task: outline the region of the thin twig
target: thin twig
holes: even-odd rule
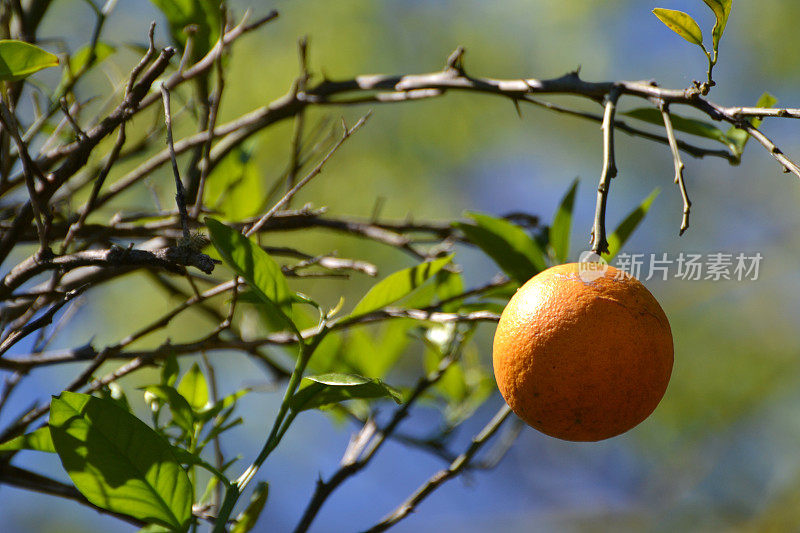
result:
[[[189,218],[186,205],[185,192],[181,178],[174,147],[172,128],[172,120],[170,106],[170,94],[165,84],[161,82],[160,89],[162,94],[165,118],[166,132],[166,140],[171,159],[176,189],[176,195],[175,197],[180,216],[181,225],[184,239],[188,242],[190,238],[190,233],[188,223]]]
[[[249,229],[244,234],[249,236],[255,233],[304,186],[320,173],[328,161],[344,143],[350,137],[363,126],[372,113],[368,113],[360,118],[352,128],[348,128],[344,123],[342,137],[331,149],[325,157],[304,177],[293,187],[266,213]]]
[[[598,254],[608,253],[608,244],[606,235],[605,220],[607,202],[611,179],[617,176],[617,169],[615,160],[614,139],[614,118],[617,101],[621,92],[613,86],[606,97],[604,117],[602,125],[603,137],[603,166],[599,183],[595,217],[591,237],[592,251]]]
[[[439,471],[425,483],[393,512],[378,523],[366,531],[370,533],[385,531],[403,519],[416,508],[418,504],[445,482],[459,474],[470,462],[475,455],[499,429],[513,411],[505,404],[475,438],[474,437],[468,448],[452,462],[449,468]]]
[[[688,229],[691,204],[685,185],[684,174],[684,170],[685,166],[681,158],[677,144],[668,105],[661,102],[660,109],[663,119],[673,158],[675,172],[674,181],[679,187],[683,202],[683,212],[679,235],[682,235]]]

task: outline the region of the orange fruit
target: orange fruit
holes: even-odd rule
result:
[[[536,275],[523,285],[510,300],[499,321],[493,342],[493,367],[499,390],[512,410],[529,425],[550,436],[573,441],[598,441],[618,435],[635,427],[652,413],[665,393],[673,365],[673,341],[668,319],[656,299],[636,278],[613,267],[598,263],[572,263],[552,267]]]

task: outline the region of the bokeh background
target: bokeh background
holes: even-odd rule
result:
[[[749,145],[740,167],[721,160],[685,158],[687,183],[694,205],[690,231],[678,238],[681,206],[668,147],[617,134],[619,176],[612,185],[608,216],[612,227],[657,186],[662,189],[650,213],[624,249],[630,253],[762,253],[758,280],[707,282],[675,280],[646,282],[669,316],[675,339],[675,368],[666,397],[652,417],[628,434],[600,443],[564,443],[526,428],[497,469],[471,473],[443,486],[395,529],[399,531],[715,531],[791,531],[800,523],[800,336],[797,332],[800,286],[796,262],[800,252],[800,184],[755,143]],[[705,75],[705,60],[700,51],[666,29],[649,11],[658,6],[691,12],[709,35],[714,17],[702,1],[478,0],[289,0],[249,3],[257,15],[277,7],[281,18],[234,46],[221,120],[249,111],[285,93],[297,73],[296,39],[308,34],[311,69],[335,79],[366,73],[416,73],[438,70],[457,44],[466,46],[465,67],[470,74],[505,78],[558,76],[579,66],[588,80],[655,79],[664,87],[682,88]],[[354,137],[300,199],[339,214],[369,216],[380,197],[386,218],[455,219],[466,209],[498,214],[524,210],[548,220],[574,177],[580,177],[572,239],[573,260],[587,245],[601,163],[601,139],[598,125],[527,106],[519,118],[510,102],[488,96],[451,94],[441,99],[377,107],[365,130]],[[797,2],[735,2],[715,72],[714,101],[728,105],[751,105],[767,90],[787,106],[798,106],[800,39],[794,24],[800,14]],[[319,476],[333,472],[354,428],[316,412],[301,417],[258,476],[270,482],[270,496],[257,531],[286,531],[295,525]],[[429,455],[390,442],[367,470],[339,488],[318,516],[312,531],[351,531],[366,528],[394,507],[443,464]],[[131,275],[101,290],[82,308],[54,347],[109,343],[176,304],[150,286],[144,276]],[[65,501],[1,486],[2,531],[130,531],[130,527]],[[249,394],[240,404],[246,422],[232,433],[226,449],[242,453],[241,468],[253,458],[276,409],[281,391]],[[325,233],[292,236],[293,243],[319,253],[332,250],[377,262],[383,275],[411,263],[399,251]],[[42,36],[61,37],[72,51],[86,42],[94,19],[81,0],[58,0],[48,16]],[[121,0],[104,33],[112,43],[143,42],[150,20],[163,21],[149,1]],[[36,371],[16,393],[1,421],[61,390],[77,369],[60,367]],[[292,125],[286,121],[258,137],[255,151],[266,189],[286,166]],[[268,385],[268,375],[236,354],[216,354],[224,393],[245,385]],[[358,276],[349,282],[310,281],[296,286],[332,306],[343,291],[351,303],[374,282]],[[81,90],[101,95],[135,62],[135,53],[122,48]],[[474,251],[460,250],[457,258],[469,287],[487,281],[498,268]],[[792,120],[771,120],[763,128],[788,153],[800,158],[800,128]],[[453,450],[462,450],[503,401],[495,393],[453,439]],[[151,343],[192,338],[208,323],[189,315]],[[27,452],[15,460],[47,474],[66,480],[57,458]],[[154,209],[151,191],[143,188],[121,198],[111,209],[134,206]],[[421,370],[420,355],[412,352],[393,378],[405,385]],[[150,177],[149,186],[169,202],[171,177],[166,168]],[[436,425],[437,412],[422,407],[404,424],[410,428]],[[492,326],[486,325],[478,338],[482,360],[489,364]],[[353,122],[367,107],[325,110]],[[231,2],[239,16],[249,2]],[[622,109],[643,104],[623,99]],[[159,43],[168,42],[160,23]]]

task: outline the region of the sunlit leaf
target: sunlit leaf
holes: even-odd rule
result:
[[[290,407],[293,411],[298,412],[313,409],[354,399],[367,399],[390,398],[397,403],[401,403],[401,397],[397,391],[377,379],[371,379],[351,374],[337,374],[333,373],[303,378],[305,385],[290,399]]]
[[[16,451],[21,450],[31,450],[52,453],[56,451],[53,445],[49,427],[42,427],[28,434],[22,435],[0,444],[0,452]]]
[[[187,531],[191,518],[192,486],[186,473],[177,461],[168,442],[140,420],[111,402],[83,394],[64,392],[52,400],[49,420],[53,443],[64,467],[78,490],[91,502],[101,508],[128,515],[141,520],[160,524],[174,531]]]
[[[273,312],[282,318],[286,324],[295,329],[294,325],[290,318],[293,297],[285,278],[278,264],[252,239],[246,237],[239,232],[210,217],[206,217],[205,222],[209,229],[212,242],[225,263],[246,280],[248,284],[262,300],[265,305],[271,307]]]
[[[609,255],[607,259],[613,258],[620,250],[627,240],[647,214],[653,201],[659,194],[660,190],[656,188],[623,220],[615,230],[607,239],[609,247]]]
[[[569,254],[569,250],[570,234],[574,202],[579,180],[576,178],[563,198],[557,210],[549,231],[549,242],[553,249],[556,260],[560,263],[566,262]]]
[[[247,508],[237,517],[236,522],[230,533],[246,533],[250,531],[254,528],[259,517],[264,508],[269,492],[269,485],[265,482],[260,482],[254,490]]]
[[[689,42],[701,46],[703,41],[702,32],[695,20],[691,16],[684,12],[676,10],[660,8],[654,8],[653,12],[665,25]]]
[[[477,246],[483,251],[510,277],[523,284],[534,275],[546,268],[544,254],[538,243],[533,239],[520,227],[506,220],[479,213],[466,213],[477,224],[458,223],[453,224],[463,232],[468,240]]]
[[[178,393],[185,398],[191,407],[196,411],[203,409],[208,402],[209,398],[208,386],[205,378],[198,364],[194,363],[188,372],[182,378],[177,388]]]
[[[352,311],[351,316],[358,316],[370,313],[395,302],[412,292],[437,273],[452,260],[453,254],[442,258],[423,263],[419,265],[398,271],[388,276],[373,286],[359,302]]]
[[[717,51],[721,37],[725,29],[731,10],[732,4],[732,0],[703,0],[711,9],[714,12],[716,21],[712,33],[712,37],[713,49]]]
[[[12,40],[0,40],[0,81],[17,81],[45,68],[53,67],[58,65],[58,57],[53,54],[27,42]]]

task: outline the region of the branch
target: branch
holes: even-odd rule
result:
[[[618,90],[612,89],[606,100],[604,117],[602,125],[603,137],[603,166],[598,191],[594,224],[591,234],[592,251],[598,254],[608,253],[608,244],[606,236],[605,218],[608,194],[610,187],[610,182],[617,174],[617,169],[615,161],[614,140],[614,117],[617,101],[620,95]]]
[[[684,178],[684,170],[685,166],[681,159],[670,115],[668,106],[661,102],[659,107],[662,115],[673,158],[675,173],[674,181],[679,187],[683,202],[683,212],[679,235],[682,235],[688,229],[691,204],[686,188]]]
[[[367,531],[371,533],[385,531],[403,519],[416,508],[416,506],[446,481],[458,475],[470,462],[474,456],[498,430],[512,412],[508,406],[504,405],[478,435],[474,437],[469,447],[451,463],[450,467],[435,474],[393,512]]]

